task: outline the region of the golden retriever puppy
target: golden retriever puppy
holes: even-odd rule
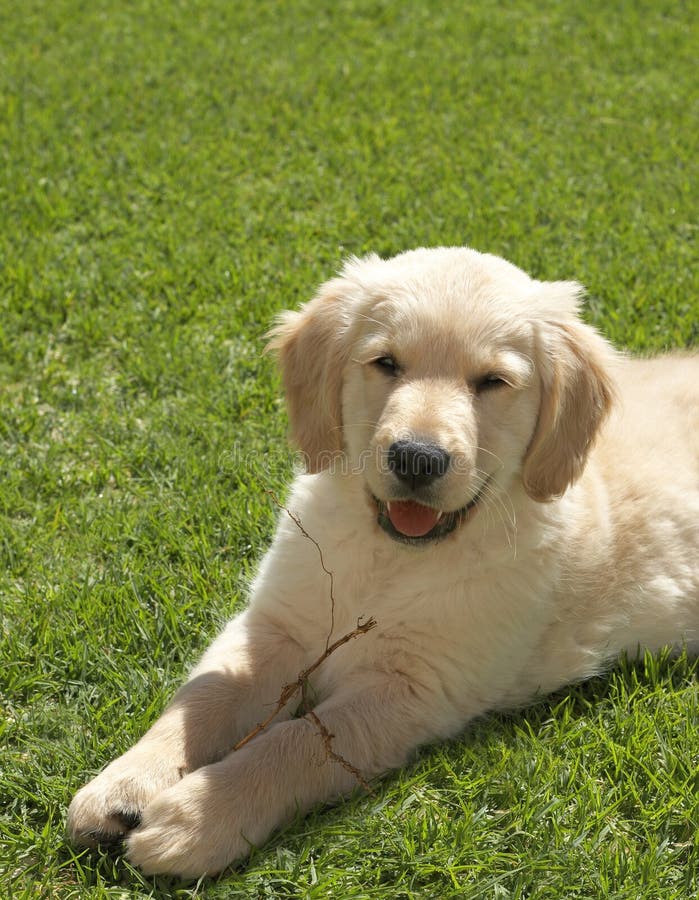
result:
[[[460,248],[415,250],[384,261],[375,256],[351,260],[301,311],[283,313],[271,337],[282,367],[293,436],[305,456],[307,472],[296,479],[283,512],[272,546],[259,567],[248,606],[217,638],[162,716],[136,745],[81,790],[70,805],[67,827],[75,842],[88,844],[125,838],[128,857],[146,872],[196,876],[220,871],[298,813],[352,791],[359,783],[405,763],[418,744],[457,734],[472,717],[494,707],[509,707],[604,669],[622,651],[698,644],[699,620],[699,357],[683,355],[642,360],[623,359],[577,315],[582,289],[575,282],[539,282],[500,258]],[[273,711],[285,685],[292,684],[335,640],[355,629],[361,617],[376,619],[376,626],[338,647],[307,678],[312,707],[299,710],[299,693],[244,747],[232,749]]]

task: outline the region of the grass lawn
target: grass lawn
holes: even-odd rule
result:
[[[411,767],[380,782],[375,797],[358,797],[293,824],[237,871],[196,885],[142,877],[121,859],[73,851],[64,839],[64,813],[74,791],[150,725],[197,655],[244,597],[244,585],[269,540],[276,514],[265,488],[282,491],[292,467],[277,376],[262,350],[264,333],[277,309],[304,301],[349,252],[390,254],[418,245],[466,243],[508,257],[540,278],[576,278],[589,288],[588,318],[619,344],[641,352],[696,344],[699,336],[699,161],[698,21],[696,4],[654,0],[424,2],[368,0],[128,0],[25,0],[0,7],[0,757],[0,898],[73,898],[688,898],[699,890],[699,719],[696,669],[693,661],[647,658],[513,715],[486,717],[448,745],[425,749]]]

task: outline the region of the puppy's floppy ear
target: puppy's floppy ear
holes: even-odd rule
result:
[[[522,476],[525,489],[532,499],[543,502],[559,496],[581,475],[590,448],[602,423],[609,411],[613,400],[613,389],[609,369],[616,359],[615,351],[593,328],[584,324],[574,315],[564,316],[545,322],[539,332],[538,370],[540,375],[541,397],[537,424],[524,460]],[[578,285],[570,285],[571,289],[577,288],[577,297],[582,292]]]
[[[333,454],[342,451],[341,389],[344,370],[349,358],[350,346],[347,334],[350,324],[345,295],[349,286],[343,279],[338,278],[324,284],[317,295],[297,312],[289,311],[283,312],[269,333],[268,349],[277,354],[283,379],[293,439],[305,456],[308,472],[317,472],[329,465]]]

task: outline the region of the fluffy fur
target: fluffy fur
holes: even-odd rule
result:
[[[577,316],[581,289],[575,282],[538,282],[505,261],[467,249],[411,251],[389,260],[352,258],[309,304],[280,318],[270,343],[280,358],[294,437],[306,457],[308,473],[296,478],[287,504],[322,548],[325,565],[334,574],[334,614],[317,550],[285,513],[254,582],[249,605],[217,638],[160,719],[136,745],[78,792],[69,809],[69,832],[78,844],[125,839],[129,858],[147,873],[216,874],[298,813],[354,790],[356,777],[329,755],[315,723],[288,706],[264,732],[235,753],[230,748],[270,712],[283,687],[361,617],[375,616],[377,627],[331,655],[311,679],[315,713],[333,737],[332,748],[369,779],[404,763],[419,744],[458,733],[473,716],[495,707],[509,707],[599,671],[623,651],[685,644],[696,649],[699,631],[699,357],[678,355],[645,360],[625,360]],[[427,456],[416,477],[405,471],[416,447]]]

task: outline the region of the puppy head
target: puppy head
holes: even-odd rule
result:
[[[368,494],[375,500],[379,524],[393,537],[415,544],[443,537],[470,519],[493,494],[519,483],[534,500],[543,501],[561,494],[582,471],[587,453],[610,402],[611,391],[605,367],[611,351],[601,338],[576,317],[581,287],[572,283],[540,283],[502,259],[459,248],[411,251],[384,262],[375,256],[347,261],[339,277],[323,286],[316,297],[296,313],[283,313],[272,332],[271,346],[279,355],[288,402],[293,437],[305,455],[308,469],[313,472],[332,466],[364,480]]]

